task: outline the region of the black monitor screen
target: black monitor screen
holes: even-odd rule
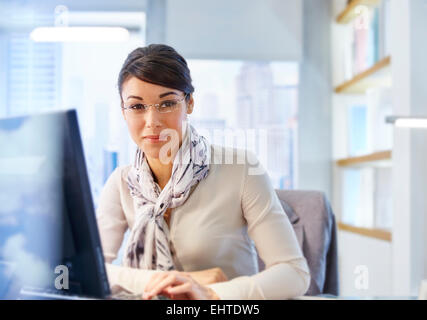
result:
[[[75,110],[0,120],[0,299],[16,299],[23,288],[46,288],[52,290],[64,290],[68,293],[100,297],[104,297],[110,294],[97,227],[79,130]]]

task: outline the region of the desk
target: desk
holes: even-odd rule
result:
[[[320,295],[316,296],[299,296],[293,299],[294,300],[418,300],[418,296],[344,296],[324,295]]]

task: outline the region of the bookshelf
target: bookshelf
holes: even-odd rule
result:
[[[368,8],[377,6],[380,2],[380,0],[354,0],[349,3],[341,13],[337,16],[336,21],[337,23],[342,24],[346,24],[353,20],[355,18],[360,14],[360,11],[358,10],[359,6],[364,6]]]
[[[409,295],[418,290],[417,285],[425,276],[418,271],[426,267],[427,256],[425,251],[417,249],[420,243],[426,243],[426,197],[418,191],[426,189],[426,173],[425,130],[391,127],[391,143],[383,144],[377,142],[384,138],[382,129],[387,112],[380,112],[379,116],[371,116],[370,112],[381,109],[387,102],[391,108],[391,115],[418,116],[426,113],[426,90],[421,89],[425,83],[427,47],[422,40],[426,38],[427,10],[424,0],[401,1],[397,0],[381,0],[376,7],[370,7],[370,12],[374,12],[379,32],[372,37],[370,18],[355,17],[347,23],[341,23],[343,12],[349,11],[350,0],[333,0],[333,15],[330,19],[331,23],[332,118],[333,122],[332,165],[333,170],[332,205],[337,218],[339,246],[339,264],[340,274],[351,275],[363,264],[369,272],[369,284],[363,291],[355,288],[355,277],[345,276],[340,278],[340,294],[350,296],[367,295],[371,296],[392,295]],[[391,88],[369,85],[359,90],[350,90],[351,86],[363,78],[390,72]],[[369,143],[358,145],[353,143],[362,122],[368,119],[369,124],[362,128],[365,132],[360,136]],[[374,58],[365,63],[365,51],[375,51]],[[368,23],[368,30],[356,30],[357,26],[362,26],[361,20]],[[383,161],[390,163],[388,167],[377,167]],[[387,99],[377,98],[384,93]],[[359,55],[359,65],[354,55]],[[378,138],[373,144],[368,140]],[[358,47],[358,43],[364,41],[364,45]],[[359,117],[362,121],[354,121]]]
[[[382,229],[358,227],[351,225],[339,222],[338,225],[338,229],[354,233],[365,236],[382,240],[390,242],[392,241],[392,235],[390,231]]]
[[[335,87],[335,93],[363,94],[369,89],[379,87],[391,87],[391,56],[389,56],[384,58],[376,63],[371,67],[365,71],[356,75],[351,79]]]
[[[391,204],[392,199],[390,188],[391,182],[393,145],[392,140],[392,131],[385,123],[385,117],[391,108],[390,90],[392,83],[392,55],[389,46],[388,12],[385,6],[389,0],[335,0],[334,21],[332,29],[332,49],[333,98],[334,122],[333,165],[334,169],[333,202],[338,212],[337,217],[339,230],[341,230],[366,237],[391,242]]]
[[[337,160],[336,163],[339,167],[346,167],[367,166],[373,166],[381,164],[387,165],[391,165],[391,160],[392,152],[390,149],[385,151],[381,151],[361,156],[345,158]]]

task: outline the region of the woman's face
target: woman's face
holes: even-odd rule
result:
[[[169,88],[146,82],[132,76],[123,83],[121,91],[123,107],[127,107],[140,104],[159,104],[165,101],[178,100],[182,100],[170,113],[159,113],[156,108],[150,107],[144,112],[137,114],[132,110],[122,110],[125,119],[131,136],[133,140],[149,159],[160,159],[164,163],[166,162],[164,154],[167,149],[167,156],[174,156],[171,151],[178,148],[182,142],[182,129],[188,114],[192,113],[193,105],[193,99],[191,95],[189,101],[183,100],[184,93],[178,90]],[[175,144],[179,141],[179,145]]]

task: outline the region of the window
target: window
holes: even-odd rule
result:
[[[117,165],[124,165],[133,162],[134,152],[134,143],[129,137],[126,126],[121,113],[120,100],[116,83],[119,72],[123,62],[128,54],[137,47],[144,46],[144,40],[136,33],[131,33],[130,41],[123,43],[63,43],[62,48],[62,67],[61,72],[62,108],[73,108],[77,110],[79,122],[94,202],[96,207],[99,196],[106,180]]]
[[[59,86],[58,82],[60,73],[60,45],[53,43],[36,43],[30,40],[28,32],[12,32],[7,35],[8,54],[6,67],[8,78],[7,84],[6,109],[1,112],[7,116],[20,115],[51,110],[58,106],[59,100]]]
[[[293,188],[295,183],[297,113],[298,109],[298,64],[290,62],[258,62],[236,61],[188,60],[195,90],[194,96],[195,106],[193,113],[190,117],[190,122],[213,143],[223,145],[248,149],[255,152],[264,166],[267,170],[275,188]]]
[[[74,42],[35,42],[30,39],[30,33],[36,26],[54,26],[54,12],[36,13],[36,10],[30,10],[25,14],[11,10],[13,14],[10,25],[0,33],[1,57],[6,57],[0,61],[6,73],[0,76],[0,80],[5,83],[6,89],[1,91],[0,112],[0,116],[16,116],[63,109],[76,109],[77,111],[93,198],[96,207],[100,192],[108,176],[117,165],[128,163],[133,156],[133,144],[130,140],[120,110],[120,102],[116,84],[119,71],[124,60],[129,52],[145,43],[145,14],[141,12],[71,12],[70,17],[88,26],[94,25],[94,21],[99,24],[123,26],[130,29],[130,39],[126,42],[115,43],[101,42],[96,43]]]

